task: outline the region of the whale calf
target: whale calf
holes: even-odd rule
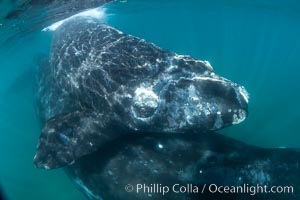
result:
[[[300,170],[299,166],[300,160],[300,149],[267,149],[249,145],[214,132],[203,134],[175,134],[171,136],[159,134],[149,134],[145,136],[132,134],[126,135],[101,147],[98,151],[79,159],[74,165],[68,166],[66,170],[72,180],[78,185],[80,189],[89,199],[96,200],[102,199],[119,200],[167,199],[176,200],[222,199],[235,200],[254,199],[259,200],[278,199],[295,200],[300,198]],[[226,191],[225,186],[231,189]]]
[[[72,164],[79,158],[95,151],[103,145],[129,132],[144,133],[157,133],[170,135],[177,133],[183,134],[193,132],[197,134],[218,130],[228,126],[242,122],[248,114],[248,94],[244,87],[218,75],[214,71],[209,62],[196,59],[189,56],[180,55],[161,48],[142,39],[124,33],[93,18],[85,17],[77,17],[66,22],[55,32],[48,64],[44,64],[40,69],[38,84],[38,103],[41,120],[44,125],[38,144],[37,151],[34,162],[37,167],[49,169],[61,167]]]

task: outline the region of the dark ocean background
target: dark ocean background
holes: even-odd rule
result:
[[[255,0],[251,1],[233,0],[222,1],[212,0],[189,0],[185,1],[171,0],[130,0],[126,2],[118,1],[105,6],[105,17],[101,19],[122,31],[147,40],[176,53],[190,55],[197,58],[209,61],[217,73],[240,84],[244,85],[250,94],[249,117],[241,124],[219,131],[223,134],[238,139],[247,143],[264,147],[300,147],[300,47],[300,1],[294,0]],[[25,199],[32,200],[83,200],[84,196],[78,191],[62,170],[45,171],[35,168],[32,162],[41,128],[35,112],[34,86],[35,76],[35,69],[42,58],[49,53],[52,32],[43,32],[37,30],[30,33],[21,35],[1,44],[0,49],[0,183],[8,199],[15,200]],[[5,6],[5,1],[0,1],[0,17],[10,8]],[[10,31],[0,20],[0,33],[6,33]]]

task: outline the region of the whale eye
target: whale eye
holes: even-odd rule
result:
[[[159,99],[157,95],[150,89],[152,88],[137,88],[135,92],[135,95],[133,99],[132,110],[135,117],[140,118],[148,118],[152,116],[155,112],[157,109],[159,103]]]

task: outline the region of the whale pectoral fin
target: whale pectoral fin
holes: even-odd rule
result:
[[[114,131],[110,131],[112,122],[108,120],[110,118],[102,114],[98,114],[87,112],[81,112],[77,111],[66,114],[57,116],[48,120],[43,129],[38,143],[37,150],[34,160],[34,163],[37,167],[42,168],[49,169],[62,167],[74,163],[76,159],[93,152],[100,146],[118,136],[118,134]]]

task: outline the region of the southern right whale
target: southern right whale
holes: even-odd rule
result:
[[[168,134],[194,132],[198,134],[219,129],[242,122],[248,114],[248,94],[244,87],[216,74],[208,62],[170,52],[146,41],[124,33],[93,18],[85,17],[77,17],[67,21],[55,32],[48,65],[40,68],[38,87],[38,102],[41,120],[44,126],[40,137],[34,161],[37,167],[48,168],[62,167],[71,164],[81,157],[93,152],[106,143],[128,132],[151,132]]]
[[[267,200],[271,199],[292,200],[300,199],[300,149],[269,149],[248,145],[244,143],[216,133],[208,133],[204,134],[177,134],[173,135],[149,134],[145,136],[127,135],[101,147],[98,151],[79,159],[72,165],[67,167],[66,170],[72,180],[78,185],[80,189],[89,199],[96,200],[102,199],[119,200],[168,199],[172,200],[203,199],[224,199],[237,200],[246,199]],[[240,192],[224,192],[225,185],[232,188],[239,188]],[[165,186],[169,186],[169,190],[164,196],[161,189]],[[132,187],[130,192],[125,191],[129,183]],[[216,186],[221,187],[220,192],[216,191]],[[205,190],[202,194],[202,188],[206,184]],[[182,186],[182,192],[178,192]]]

